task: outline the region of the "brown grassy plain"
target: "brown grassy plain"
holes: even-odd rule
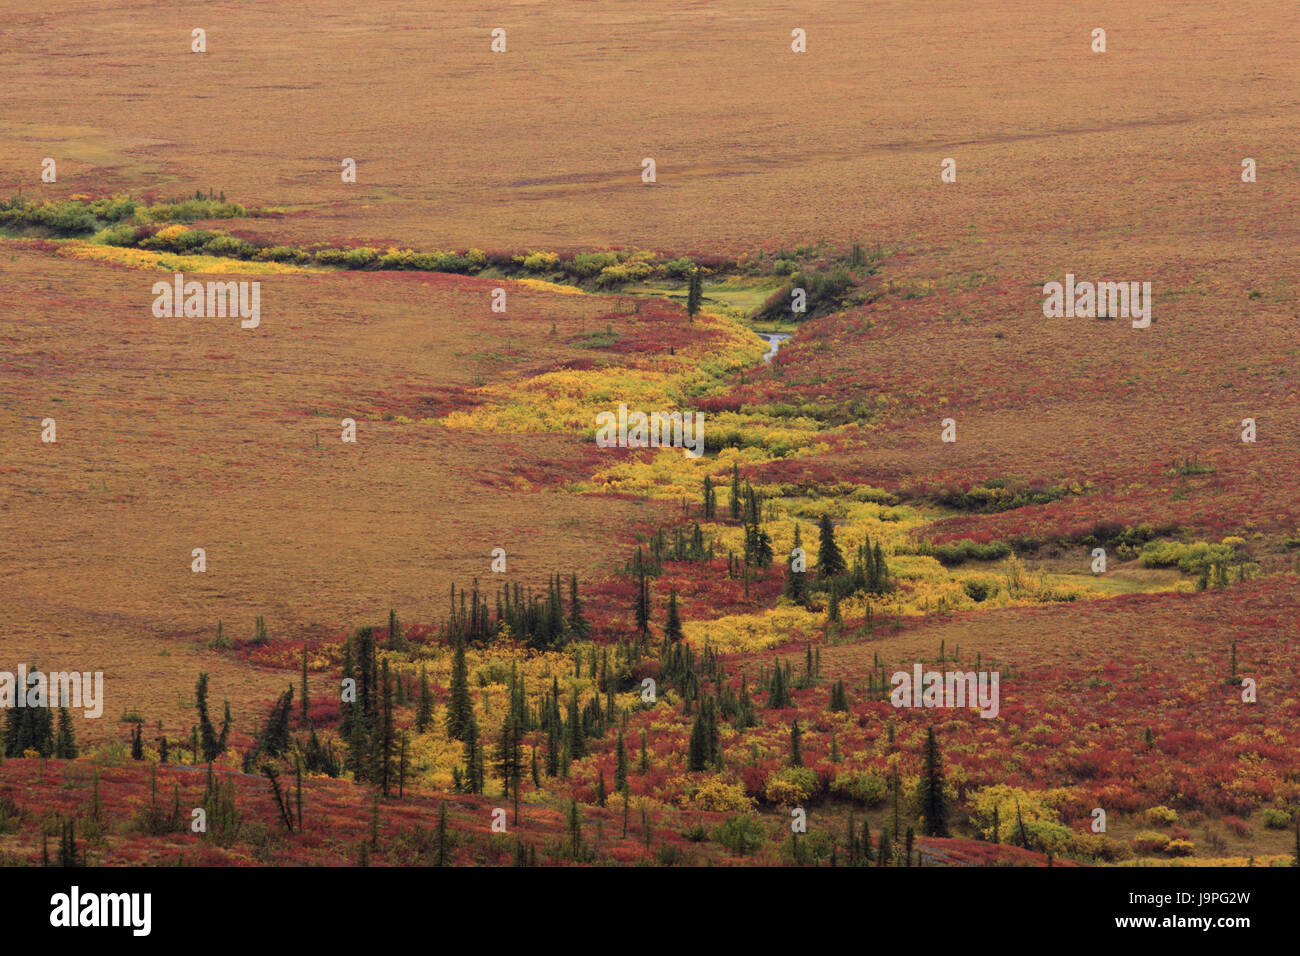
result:
[[[1295,57],[1300,11],[1285,0],[1265,0],[1243,18],[1227,6],[1156,0],[934,3],[814,4],[796,13],[774,0],[611,7],[572,2],[527,4],[469,16],[452,4],[251,3],[198,12],[137,2],[94,8],[63,2],[6,13],[0,92],[0,190],[35,189],[42,156],[61,161],[56,194],[119,189],[180,194],[212,186],[243,202],[299,209],[298,236],[485,248],[634,246],[710,253],[824,239],[880,241],[927,251],[937,272],[987,270],[1000,262],[1017,281],[1031,282],[1067,261],[1094,269],[1112,251],[1139,266],[1150,258],[1131,243],[1142,239],[1179,256],[1256,263],[1260,247],[1294,241],[1297,217]],[[1260,162],[1260,182],[1244,190],[1236,175],[1244,155]],[[958,159],[958,188],[939,184],[940,159]],[[1109,53],[1092,54],[1088,38],[1096,25],[1108,29]],[[360,164],[357,185],[342,184],[338,164],[346,156]],[[658,184],[640,183],[640,162],[646,155],[658,161]],[[488,52],[492,27],[508,29],[508,53]],[[208,53],[189,53],[193,27],[207,29]],[[789,52],[793,27],[808,31],[808,54]]]
[[[991,537],[1039,524],[1062,532],[1097,521],[1174,520],[1204,533],[1261,532],[1270,548],[1297,525],[1296,249],[1300,209],[1295,4],[1268,0],[1249,9],[1171,2],[932,3],[817,4],[796,16],[778,2],[658,5],[529,4],[471,17],[445,6],[247,3],[202,13],[145,4],[8,10],[0,20],[0,192],[54,197],[127,191],[164,197],[215,187],[241,203],[285,208],[285,218],[241,222],[241,231],[282,241],[522,250],[629,246],[675,253],[744,253],[820,242],[882,244],[889,250],[880,302],[806,324],[772,367],[749,374],[735,401],[880,399],[881,418],[824,453],[754,470],[759,479],[830,478],[914,490],[998,477],[1094,482],[1092,496],[978,524]],[[405,620],[438,621],[450,582],[487,576],[487,554],[509,527],[511,567],[533,582],[558,569],[596,578],[621,564],[629,541],[618,529],[663,518],[663,505],[554,493],[554,487],[591,473],[592,448],[571,436],[508,437],[386,423],[384,415],[440,414],[463,400],[466,386],[520,378],[587,355],[568,340],[605,323],[609,302],[515,290],[525,307],[501,323],[485,310],[489,281],[417,275],[295,274],[265,280],[294,319],[272,333],[212,322],[161,324],[147,313],[154,274],[58,258],[33,243],[0,245],[0,518],[4,657],[106,670],[126,707],[187,727],[186,693],[201,667],[238,712],[279,692],[286,676],[203,650],[218,617],[239,637],[264,613],[274,639],[324,638],[398,608]],[[942,619],[886,639],[891,660],[931,653],[941,639],[1009,658],[1028,675],[1121,655],[1145,605],[1121,603],[1088,612],[1095,635],[1079,642],[1077,606]],[[1193,656],[1203,685],[1217,678],[1241,608],[1203,596],[1164,597],[1169,616],[1133,658]],[[1041,285],[1070,271],[1082,278],[1151,280],[1156,298],[1152,328],[1041,318]],[[1275,646],[1260,632],[1249,639],[1291,710],[1295,680],[1270,657],[1293,654],[1290,632]],[[859,675],[871,644],[825,650],[829,676]],[[1165,474],[1173,461],[1196,455],[1216,472],[1184,483]],[[366,440],[337,453],[339,418],[355,416]],[[37,443],[40,418],[58,418],[59,445]],[[938,443],[939,418],[958,418],[959,444]],[[491,27],[507,28],[510,53],[488,53]],[[38,184],[42,157],[59,160],[59,183]],[[1245,416],[1261,423],[1257,446],[1236,440]],[[189,550],[208,548],[209,573],[190,574]],[[188,53],[192,27],[208,29],[208,54]],[[1109,53],[1088,51],[1092,27],[1108,29]],[[341,158],[358,159],[358,184],[338,181]],[[809,54],[789,53],[794,26],[809,31]],[[958,183],[939,184],[939,162],[956,158]],[[1259,161],[1259,183],[1239,181],[1244,156]],[[657,184],[639,182],[643,156],[658,161]],[[1193,633],[1198,607],[1227,619]],[[1033,706],[1050,712],[1056,688],[1042,685]]]

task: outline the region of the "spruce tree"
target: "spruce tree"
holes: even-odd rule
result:
[[[693,320],[694,316],[699,312],[702,300],[702,270],[697,266],[691,271],[688,288],[687,304],[686,308],[688,316]]]
[[[702,710],[693,724],[689,740],[687,768],[689,772],[695,772],[707,769],[709,761],[708,736],[708,730],[706,718]]]
[[[818,571],[823,580],[830,578],[842,573],[846,570],[844,558],[834,538],[834,528],[829,514],[823,513],[819,523],[819,532],[820,536],[819,549]]]
[[[628,784],[628,772],[626,750],[623,730],[619,729],[616,744],[616,756],[614,778],[614,785],[616,792],[625,792]]]
[[[229,701],[226,702],[224,719],[220,734],[215,730],[209,716],[208,703],[208,687],[209,681],[207,672],[201,672],[196,687],[196,703],[199,719],[200,745],[202,749],[202,761],[208,764],[225,751],[230,724]]]
[[[896,758],[893,763],[891,774],[892,816],[893,826],[892,831],[896,840],[901,828],[900,823],[900,812],[902,795],[901,786],[901,778],[897,760]]]
[[[573,640],[584,640],[590,632],[590,624],[586,621],[583,611],[583,604],[579,596],[577,576],[575,572],[571,575],[570,586],[570,605],[566,625],[568,632]]]
[[[749,693],[747,683],[747,676],[742,675],[742,685],[737,703],[736,716],[733,722],[734,728],[739,731],[755,726],[757,721],[752,700]]]
[[[483,794],[485,780],[484,763],[479,737],[479,727],[471,709],[464,733],[466,770],[465,777],[465,786],[470,794]]]
[[[778,661],[774,667],[772,680],[768,695],[767,708],[772,709],[784,709],[790,707],[792,703],[789,691],[788,677]]]
[[[676,643],[685,639],[679,613],[676,589],[671,587],[664,628],[664,637],[668,642]]]
[[[444,800],[438,807],[438,856],[434,863],[435,866],[447,866],[447,804]]]
[[[634,618],[638,634],[643,637],[648,633],[650,616],[650,605],[648,581],[645,569],[643,565],[637,568],[637,595],[634,601]],[[640,554],[640,549],[638,549],[638,557]]]
[[[584,757],[587,753],[586,742],[586,737],[578,706],[578,693],[576,685],[568,702],[568,718],[566,722],[566,752],[570,761]]]
[[[944,837],[948,836],[948,821],[949,809],[946,795],[944,791],[944,778],[937,740],[933,727],[927,729],[925,752],[924,769],[919,786],[919,802],[924,824],[924,834],[928,836]]]
[[[78,867],[84,864],[84,854],[80,854],[77,849],[75,837],[75,818],[66,818],[60,817],[62,831],[61,836],[59,854],[59,865],[63,867]]]
[[[783,594],[802,606],[806,599],[805,571],[794,571],[794,556],[796,551],[802,548],[801,530],[796,522],[791,558],[788,564]]]
[[[580,854],[582,845],[581,828],[581,819],[576,800],[571,800],[568,818],[568,825],[570,834],[572,858],[576,860]]]
[[[421,679],[419,697],[415,718],[415,725],[417,733],[423,733],[427,731],[432,723],[433,707],[433,697],[427,674],[426,665],[421,666]]]
[[[7,707],[4,741],[4,755],[12,757],[21,757],[29,750],[33,750],[43,757],[48,757],[54,752],[56,744],[52,714],[48,706]],[[19,696],[29,694],[29,688],[20,686],[15,691]],[[29,678],[40,670],[34,662],[29,668]]]
[[[446,719],[447,732],[450,738],[466,741],[473,715],[473,704],[469,689],[465,642],[463,636],[457,635],[449,685],[449,698]]]
[[[308,670],[308,659],[307,646],[305,642],[302,649],[301,662],[300,714],[301,724],[306,725],[309,719]]]
[[[847,701],[846,691],[843,680],[838,680],[832,688],[829,710],[836,712],[845,712],[849,709]]]
[[[872,567],[875,580],[871,589],[878,593],[885,593],[890,589],[888,568],[879,541],[874,545],[874,559]]]
[[[75,739],[75,735],[70,716],[66,708],[61,706],[58,712],[58,727],[55,745],[55,756],[60,759],[75,759],[78,755],[78,750]]]
[[[1025,826],[1018,798],[1017,796],[1015,802],[1017,826],[1021,848],[1030,849],[1030,844],[1029,835]]]
[[[285,693],[280,696],[273,705],[261,732],[257,735],[253,748],[245,754],[243,761],[244,771],[249,774],[257,769],[259,758],[263,755],[279,757],[284,754],[290,743],[290,728],[292,709],[293,686],[289,685]]]
[[[394,609],[390,608],[388,619],[387,640],[387,648],[394,650],[400,650],[404,645],[404,639],[401,627]]]
[[[343,648],[342,673],[343,687],[349,680],[355,688],[356,680],[353,655],[353,642],[350,635],[345,641]],[[351,735],[353,723],[356,718],[356,706],[354,701],[340,701],[340,713],[341,717],[339,733],[345,740]]]
[[[554,777],[558,775],[560,762],[560,749],[559,728],[556,722],[548,720],[546,725],[547,735],[545,770],[548,777]]]
[[[373,748],[378,765],[377,771],[372,777],[379,781],[385,798],[389,797],[394,768],[396,741],[392,677],[387,656],[383,660],[379,686],[380,696],[380,712],[376,730],[377,739]]]

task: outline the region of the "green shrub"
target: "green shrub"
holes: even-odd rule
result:
[[[90,205],[74,200],[62,200],[38,202],[14,197],[0,203],[0,224],[17,229],[35,227],[60,236],[80,236],[93,233],[101,228],[101,222],[117,222],[135,209],[133,201],[120,199],[98,201]],[[96,210],[102,212],[104,216],[98,216]]]
[[[617,264],[619,260],[618,254],[614,252],[594,252],[576,255],[571,262],[567,264],[566,270],[581,278],[592,278],[598,275],[603,269]]]
[[[1170,836],[1156,831],[1144,830],[1135,835],[1130,843],[1137,852],[1144,853],[1163,852],[1170,842]]]
[[[96,236],[96,240],[106,245],[120,247],[132,247],[136,245],[141,233],[141,228],[131,223],[120,223],[103,230]]]
[[[674,844],[666,843],[662,843],[657,847],[655,857],[657,862],[661,865],[667,866],[680,865],[684,860],[685,856],[682,850]]]
[[[523,257],[514,257],[527,271],[542,273],[554,270],[558,263],[559,257],[556,253],[550,252],[537,251]]]
[[[364,247],[347,250],[345,258],[346,264],[350,269],[363,269],[371,265],[377,257],[377,252],[373,249]]]
[[[72,235],[93,232],[97,228],[94,216],[81,204],[69,201],[42,204],[36,211],[34,217],[37,224],[42,225],[61,235]]]
[[[948,490],[936,496],[938,503],[962,511],[982,513],[996,513],[1033,505],[1047,504],[1065,497],[1072,492],[1068,487],[1054,486],[1039,489],[1029,488],[1022,485],[1013,485],[1005,479],[994,479],[966,490]]]
[[[208,199],[188,199],[178,203],[165,203],[147,207],[139,207],[136,211],[136,217],[142,222],[187,222],[203,219],[243,218],[248,211],[240,204]]]
[[[18,831],[23,816],[22,811],[10,795],[6,794],[0,797],[0,834],[4,834]]]
[[[1069,848],[1075,836],[1066,825],[1044,819],[1025,821],[1025,828],[1030,844],[1029,848],[1039,852],[1061,853]],[[1012,828],[1009,838],[1014,838],[1018,828]]]
[[[218,234],[210,230],[193,229],[185,231],[172,240],[172,248],[181,252],[192,252],[201,248],[206,244],[216,238]]]
[[[260,249],[255,258],[260,261],[270,261],[282,263],[303,263],[309,261],[310,255],[303,250],[281,245]]]
[[[963,563],[968,560],[990,561],[1000,559],[1011,554],[1011,548],[1003,541],[997,540],[981,544],[968,539],[961,539],[957,541],[934,545],[922,549],[922,553],[928,553],[942,564],[949,567]]]
[[[844,268],[840,267],[829,273],[810,272],[804,271],[794,273],[786,286],[769,297],[756,313],[756,318],[764,320],[789,319],[803,320],[841,310],[855,301],[853,276]],[[791,313],[793,291],[796,287],[804,290],[806,311],[802,313]]]
[[[766,833],[761,823],[756,817],[749,815],[736,815],[730,817],[715,829],[713,836],[714,840],[738,856],[743,856],[755,853],[761,848],[766,838]]]
[[[1261,814],[1261,820],[1265,828],[1270,829],[1288,829],[1291,825],[1292,821],[1291,814],[1283,810],[1272,808],[1265,808]]]
[[[1072,833],[1064,852],[1076,857],[1089,858],[1106,862],[1115,862],[1133,857],[1132,849],[1126,844],[1101,834],[1083,833]]]
[[[403,270],[415,267],[413,260],[416,254],[410,249],[399,250],[391,249],[378,258],[377,265],[380,270]]]
[[[664,275],[669,278],[688,278],[695,269],[695,263],[689,257],[679,257],[679,258],[667,261],[662,264],[661,268]]]
[[[789,767],[772,773],[768,778],[765,785],[765,797],[770,803],[791,806],[801,805],[819,791],[817,773],[810,768],[796,767]]]
[[[315,261],[319,264],[333,266],[346,266],[347,262],[348,250],[332,248],[316,249],[312,254]]]
[[[595,281],[598,286],[603,287],[619,286],[630,282],[643,280],[653,273],[653,268],[649,263],[642,261],[629,261],[619,264],[605,267],[600,272]]]
[[[680,832],[681,836],[688,841],[697,843],[703,842],[709,838],[709,834],[706,826],[702,823],[697,823]]]
[[[1168,541],[1164,542],[1149,542],[1143,548],[1139,559],[1144,567],[1164,567],[1177,566],[1182,573],[1197,574],[1217,564],[1227,565],[1234,558],[1234,548],[1228,545],[1212,544],[1202,541],[1187,543]]]
[[[257,248],[250,243],[237,237],[222,233],[217,233],[204,244],[203,250],[205,254],[230,258],[246,259],[251,258],[257,254]]]
[[[96,218],[105,222],[120,223],[134,217],[137,210],[141,206],[138,202],[127,197],[112,197],[92,201],[89,205],[89,209]]]
[[[885,800],[888,795],[889,785],[887,780],[879,775],[862,771],[847,771],[838,775],[830,785],[831,792],[869,807],[875,806]]]

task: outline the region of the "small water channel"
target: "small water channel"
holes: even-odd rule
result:
[[[782,344],[792,336],[788,333],[771,333],[759,332],[755,333],[768,344],[768,350],[764,355],[762,360],[766,363],[770,363]]]

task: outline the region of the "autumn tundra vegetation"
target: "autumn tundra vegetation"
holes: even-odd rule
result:
[[[75,11],[15,11],[11,35],[55,67],[0,86],[9,122],[0,138],[0,467],[3,754],[0,760],[0,862],[5,865],[854,866],[1289,866],[1300,860],[1300,686],[1295,666],[1300,575],[1294,250],[1297,214],[1291,58],[1293,6],[1265,0],[1255,19],[1164,1],[1110,5],[1111,51],[1096,55],[1069,3],[1049,3],[1036,25],[1008,5],[976,0],[956,19],[921,3],[809,13],[803,53],[790,49],[789,11],[772,2],[667,5],[667,18],[622,12],[615,27],[565,3],[512,8],[508,51],[497,56],[459,13],[324,1],[307,24],[274,3],[232,5],[193,54],[188,12],[161,8],[149,29],[124,31],[114,6]],[[1143,328],[1103,312],[1044,309],[1044,287],[1069,275],[1141,282]],[[702,452],[598,439],[598,422],[623,406],[702,420]],[[104,674],[102,717],[52,699],[19,707],[18,667]],[[189,303],[184,280],[221,285],[260,282],[256,327]],[[180,294],[160,316],[150,289],[179,277]],[[657,181],[641,179],[642,156],[657,157]],[[756,332],[789,335],[770,353]]]
[[[1293,604],[1293,535],[1157,521],[1067,526],[1049,516],[1062,503],[1114,495],[1118,487],[1086,473],[1056,479],[913,477],[911,486],[836,478],[834,465],[899,413],[892,403],[826,395],[819,372],[825,323],[890,299],[888,249],[819,247],[704,262],[622,251],[570,255],[299,249],[246,240],[203,223],[265,216],[214,194],[152,203],[121,197],[40,203],[14,197],[0,211],[25,255],[220,274],[232,263],[274,263],[287,270],[424,271],[571,300],[596,298],[608,331],[578,334],[597,359],[462,385],[441,412],[394,405],[380,417],[401,429],[516,436],[560,433],[589,446],[599,411],[623,394],[645,407],[695,406],[707,415],[706,455],[697,460],[666,448],[626,448],[570,460],[562,483],[539,476],[535,493],[658,503],[608,542],[622,561],[595,575],[589,562],[523,580],[509,573],[510,542],[470,580],[450,581],[440,619],[406,621],[394,607],[384,621],[302,641],[282,639],[262,613],[244,626],[213,620],[203,655],[280,675],[280,693],[233,704],[202,663],[181,694],[189,721],[125,705],[118,732],[83,742],[68,709],[11,708],[6,715],[3,820],[9,862],[599,863],[780,863],[891,866],[1292,860],[1297,790],[1291,730],[1240,700],[1243,676],[1265,687],[1280,671],[1260,644]],[[898,707],[895,673],[929,671],[998,675],[1001,711]],[[790,292],[792,281],[811,289],[810,310],[769,367],[747,328]],[[1190,457],[1166,468],[1187,496],[1215,470]],[[770,286],[748,316],[709,294]],[[1211,647],[1178,647],[1178,635],[1192,625],[1221,635]],[[1105,575],[1088,564],[1097,547],[1111,555]]]

